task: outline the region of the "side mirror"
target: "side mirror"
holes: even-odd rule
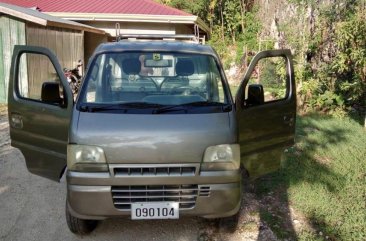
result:
[[[246,105],[249,106],[251,106],[260,105],[264,103],[264,93],[263,86],[259,84],[252,84],[248,86],[248,96],[246,101]]]
[[[45,82],[42,84],[41,97],[41,101],[46,103],[58,105],[62,105],[63,101],[63,100],[60,95],[60,86],[58,83],[52,82]]]

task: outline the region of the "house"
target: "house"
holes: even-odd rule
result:
[[[99,44],[108,41],[115,41],[117,30],[115,26],[119,25],[119,34],[166,34],[170,35],[181,34],[192,34],[197,33],[204,38],[208,37],[209,29],[205,23],[198,17],[177,9],[160,4],[152,0],[60,0],[56,1],[42,0],[0,0],[0,56],[0,103],[6,102],[6,92],[13,46],[17,44],[36,45],[50,48],[55,52],[63,67],[72,68],[76,65],[77,60],[82,59],[86,63]]]
[[[65,19],[79,22],[102,30],[106,32],[108,36],[108,41],[114,41],[116,34],[116,24],[119,24],[121,34],[193,34],[195,25],[198,26],[199,31],[202,36],[208,37],[209,27],[198,17],[177,9],[166,6],[158,3],[153,0],[60,0],[56,1],[42,0],[0,0],[0,2],[4,2],[28,8],[33,8],[47,14]],[[92,53],[89,50],[93,51],[104,39],[100,36],[86,31],[85,38],[85,55],[90,57]]]
[[[84,58],[84,45],[85,33],[90,33],[104,37],[105,33],[104,31],[90,26],[44,14],[34,10],[8,4],[0,3],[0,103],[6,103],[10,68],[13,49],[16,44],[27,45],[42,46],[51,49],[57,56],[62,67],[71,68],[75,67],[78,60]],[[47,66],[42,66],[40,63],[39,66],[29,66],[21,72],[29,76],[37,82],[37,72],[37,68],[47,68]],[[26,88],[32,88],[31,85]]]

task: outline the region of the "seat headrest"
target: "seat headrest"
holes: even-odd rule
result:
[[[140,73],[141,69],[141,62],[136,58],[131,58],[123,60],[122,65],[123,71],[128,75],[135,75]]]
[[[177,62],[176,67],[176,74],[180,76],[189,76],[193,74],[194,72],[194,66],[192,60],[188,59],[181,59]]]

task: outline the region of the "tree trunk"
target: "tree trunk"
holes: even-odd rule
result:
[[[240,1],[241,15],[241,22],[242,32],[244,32],[244,24],[245,8],[245,4],[244,0],[242,0]]]
[[[225,42],[224,27],[224,20],[223,13],[222,0],[220,2],[220,7],[221,23],[221,29],[222,41]]]

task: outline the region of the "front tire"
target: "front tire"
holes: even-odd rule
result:
[[[218,227],[224,232],[233,233],[238,229],[240,222],[240,218],[242,214],[241,212],[241,208],[240,208],[237,213],[233,215],[228,217],[220,218],[216,219]],[[242,189],[243,191],[247,191],[247,186],[249,174],[248,173],[243,166],[240,167],[241,177],[241,183]],[[243,206],[243,197],[242,195],[240,202],[241,202],[240,206]]]
[[[71,232],[72,232],[79,235],[85,235],[90,233],[97,227],[98,221],[96,220],[88,220],[80,219],[76,217],[72,216],[72,215],[69,210],[67,203],[66,204],[66,218],[67,224]]]

